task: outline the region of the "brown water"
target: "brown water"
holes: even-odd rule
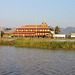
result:
[[[0,46],[0,75],[75,75],[75,51],[70,51],[56,50],[58,51],[52,50],[48,50],[38,49],[22,48],[18,48],[6,46]]]

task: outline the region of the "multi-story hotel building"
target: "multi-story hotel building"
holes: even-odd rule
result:
[[[43,23],[40,25],[30,25],[22,26],[18,28],[15,28],[17,29],[13,32],[13,36],[16,37],[25,37],[32,36],[32,37],[36,36],[40,37],[38,36],[43,36],[43,37],[50,34],[51,33],[50,26],[49,28],[45,22],[44,20]]]

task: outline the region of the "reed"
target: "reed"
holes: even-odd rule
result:
[[[13,46],[14,45],[14,41],[10,41],[5,39],[0,39],[0,45],[7,46]]]
[[[15,40],[14,46],[18,47],[22,47],[35,48],[48,49],[60,49],[71,50],[75,50],[75,42],[71,42],[65,41],[67,42],[62,41],[64,42],[58,41],[46,41],[40,40],[42,41],[38,40],[35,40],[37,41],[33,40],[29,39],[31,40]]]
[[[67,50],[75,50],[75,41],[72,42],[68,41],[49,41],[46,37],[45,39],[41,38],[16,38],[12,41],[7,40],[3,39],[0,39],[0,45],[12,46],[19,47],[33,48],[45,49],[56,50],[60,49]]]

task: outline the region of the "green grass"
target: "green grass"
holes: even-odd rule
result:
[[[23,47],[34,48],[47,49],[60,49],[71,50],[75,50],[75,42],[71,42],[65,41],[66,42],[62,41],[49,41],[36,39],[34,40],[35,39],[31,39],[27,38],[29,39],[24,39],[20,40],[22,39],[13,41],[15,42],[14,45],[14,46],[19,47]]]
[[[0,39],[0,45],[7,46],[13,46],[14,45],[14,41],[10,41],[5,39]]]
[[[50,41],[46,38],[42,39],[44,38],[16,38],[12,41],[11,41],[3,39],[0,40],[0,45],[6,45],[11,46],[20,47],[33,48],[46,49],[59,50],[57,49],[70,50],[75,50],[75,41],[72,42],[68,41]]]

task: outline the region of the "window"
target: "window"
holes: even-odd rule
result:
[[[44,32],[44,29],[43,30]]]
[[[23,35],[24,37],[24,34]]]
[[[28,31],[27,29],[26,31]]]
[[[42,33],[39,34],[42,35]]]
[[[34,34],[37,35],[37,33]]]
[[[41,29],[40,31],[42,31]]]
[[[49,29],[48,30],[49,32]]]
[[[22,29],[21,31],[23,31]]]
[[[18,32],[18,29],[17,30]]]
[[[45,31],[47,31],[46,28]]]
[[[32,30],[31,29],[31,31],[32,31]]]
[[[38,34],[39,36],[39,33]]]
[[[37,31],[36,29],[35,31]]]

